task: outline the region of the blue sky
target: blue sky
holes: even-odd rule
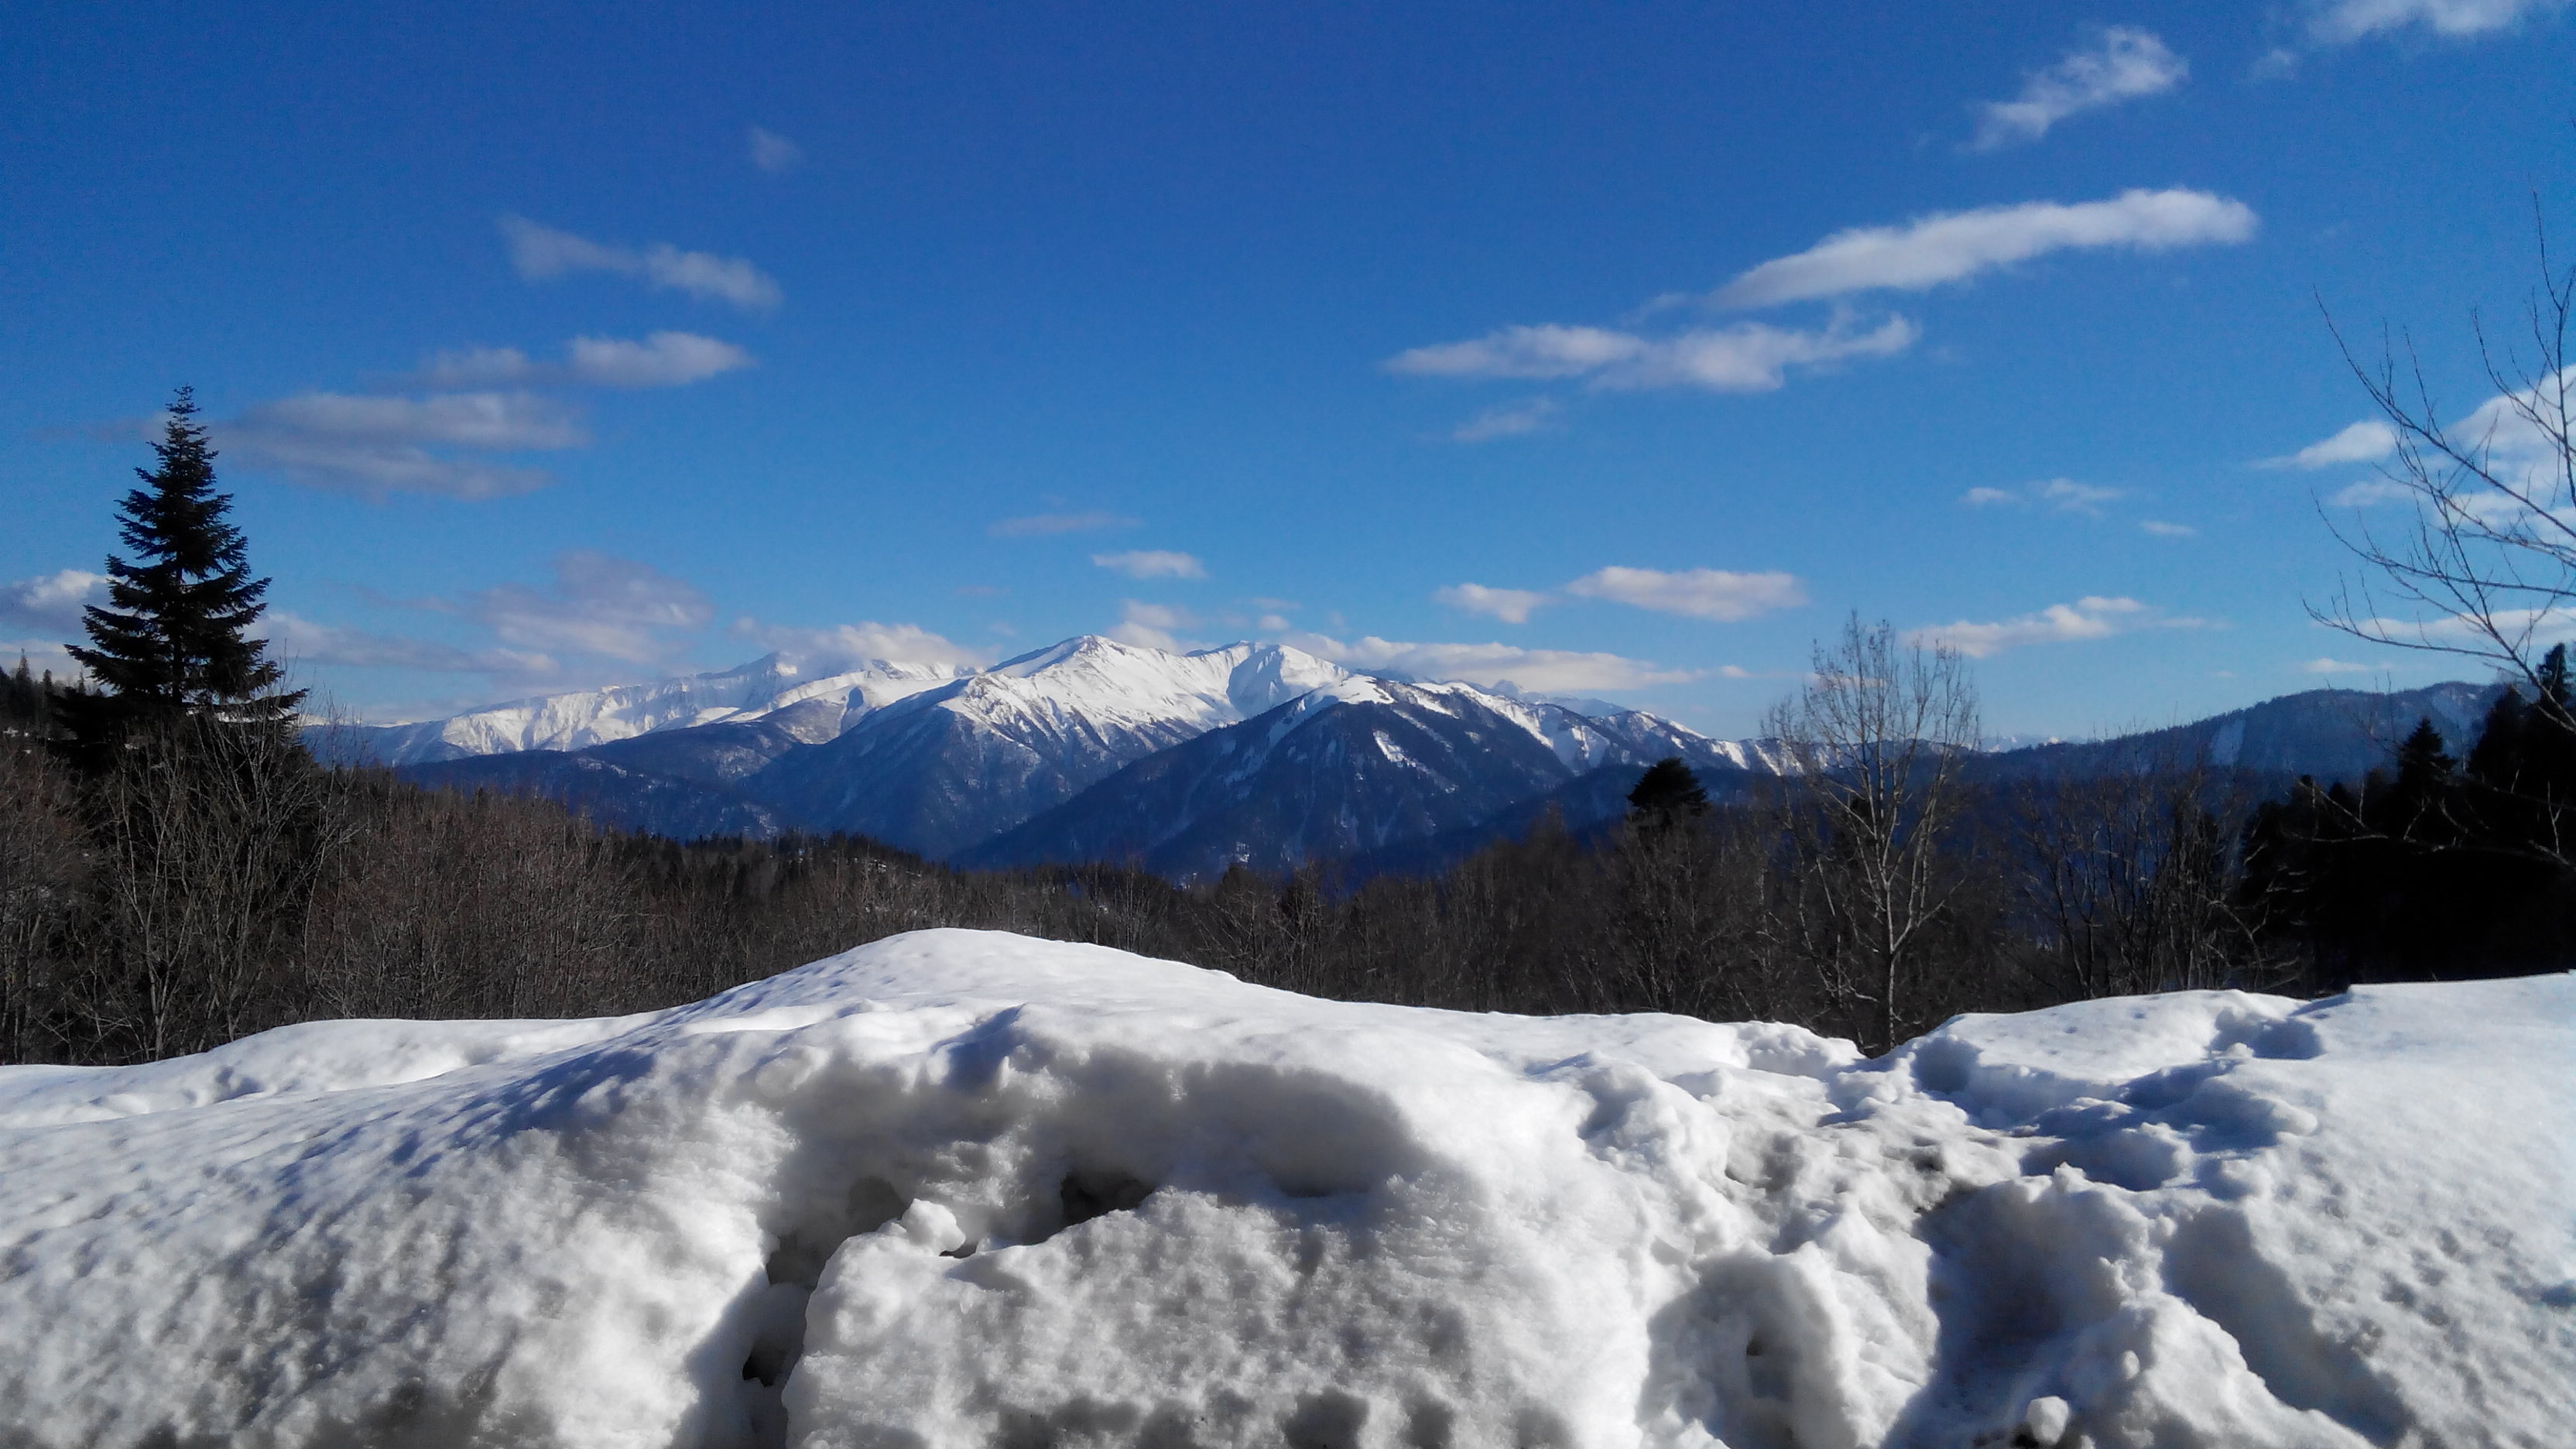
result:
[[[2347,566],[2317,512],[2370,475],[2366,459],[2282,464],[2369,415],[2322,322],[2411,328],[2447,410],[2484,401],[2468,315],[2511,316],[2533,279],[2532,200],[2576,237],[2576,26],[2565,0],[2321,0],[2268,6],[1646,5],[623,7],[18,7],[0,36],[0,643],[44,662],[113,541],[112,514],[155,408],[182,382],[199,390],[286,649],[327,698],[374,719],[739,662],[769,650],[990,660],[1084,630],[1187,643],[1280,637],[1361,665],[1619,698],[1718,734],[1745,734],[1847,612],[1932,631],[1975,653],[1992,730],[2077,733],[2165,723],[2324,683],[2412,685],[2459,672],[2320,631],[2305,614]]]

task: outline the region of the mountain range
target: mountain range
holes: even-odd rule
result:
[[[386,765],[422,785],[532,793],[562,800],[615,827],[678,837],[850,832],[971,868],[1098,860],[1133,862],[1171,878],[1209,877],[1237,863],[1268,872],[1331,859],[1410,869],[1438,864],[1554,809],[1576,829],[1615,820],[1638,770],[1667,755],[1685,759],[1716,798],[1738,797],[1777,760],[1763,741],[1717,741],[1655,715],[1595,701],[1531,698],[1465,684],[1363,675],[1285,645],[1242,643],[1182,654],[1083,635],[981,670],[883,660],[820,674],[778,654],[724,672],[511,702],[441,720],[381,727],[317,727],[308,737],[326,758]],[[2464,751],[2495,689],[2456,682],[2392,695],[2316,690],[2184,725],[2106,740],[1995,751],[1979,759],[1979,774],[2007,780],[2131,770],[2159,760],[2201,760],[2261,777],[2358,776],[2421,716]]]

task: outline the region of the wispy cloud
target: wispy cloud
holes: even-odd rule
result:
[[[2564,10],[2570,0],[2311,0],[2307,30],[2311,39],[2321,44],[2344,44],[2387,33],[2418,28],[2441,36],[2463,38],[2486,35],[2514,28],[2526,20]]]
[[[1555,399],[1541,396],[1489,408],[1451,431],[1451,440],[1463,443],[1474,443],[1533,434],[1545,428],[1562,407]]]
[[[2297,666],[2301,672],[2317,675],[2327,675],[2377,672],[2387,666],[2337,660],[2331,657],[2319,657],[2304,662]]]
[[[1548,601],[1549,596],[1543,592],[1506,588],[1494,588],[1470,582],[1439,589],[1434,595],[1434,601],[1465,612],[1484,615],[1512,625],[1526,623],[1533,613]]]
[[[1804,252],[1762,263],[1729,282],[1713,296],[1718,305],[1733,307],[1763,307],[1879,289],[1921,291],[2059,251],[2116,248],[2161,251],[2196,245],[2242,243],[2259,229],[2256,214],[2241,202],[2200,191],[2133,189],[2108,200],[2074,204],[2038,202],[1927,216],[1898,226],[1856,228],[1833,234]]]
[[[488,387],[502,385],[571,384],[633,389],[680,386],[753,365],[753,356],[737,345],[697,334],[659,330],[640,340],[583,336],[568,342],[561,363],[539,362],[516,348],[479,348],[437,353],[415,375],[415,381],[432,388]]]
[[[880,661],[978,668],[993,661],[993,652],[960,644],[914,624],[866,621],[816,628],[772,624],[746,617],[736,619],[726,632],[766,651],[779,653],[815,674],[842,672]]]
[[[1980,104],[1981,122],[1974,146],[1984,150],[2040,139],[2058,122],[2074,115],[2169,91],[2188,77],[2188,65],[2151,32],[2136,27],[2107,27],[2097,47],[2071,52],[2053,66],[2028,76],[2021,92],[2012,100]]]
[[[1434,680],[1454,680],[1485,686],[1509,683],[1519,690],[1550,693],[1633,689],[1700,678],[1704,671],[1664,669],[1650,662],[1607,653],[1529,649],[1498,643],[1421,643],[1392,641],[1370,635],[1350,642],[1315,633],[1289,635],[1284,642],[1350,668]]]
[[[74,568],[51,573],[0,584],[0,629],[31,632],[76,642],[84,637],[84,608],[107,603],[107,577]]]
[[[1188,553],[1163,550],[1134,550],[1091,555],[1093,565],[1139,580],[1159,578],[1204,579],[1207,573],[1202,561]]]
[[[433,446],[482,454],[552,451],[582,446],[589,440],[574,411],[559,402],[526,391],[435,394],[421,399],[315,392],[259,404],[216,428],[217,441],[242,464],[279,474],[301,485],[379,500],[398,490],[465,499],[486,499],[529,492],[552,481],[543,471],[473,458],[457,458],[429,451]]]
[[[2289,455],[2259,460],[2256,466],[2267,468],[2293,468],[2312,470],[2339,465],[2373,462],[2387,457],[2395,451],[2397,437],[2389,424],[2375,419],[2353,423],[2330,437],[2304,447]]]
[[[2010,507],[2036,504],[2061,512],[2101,518],[2106,504],[2125,496],[2124,490],[2061,477],[2038,481],[2012,489],[1983,486],[1968,489],[1959,501],[1969,507]]]
[[[2474,456],[2493,477],[2517,487],[2536,485],[2564,460],[2560,445],[2532,416],[2553,417],[2576,395],[2576,365],[2553,375],[2543,375],[2521,391],[2494,395],[2442,431],[2454,445]],[[2316,469],[2341,465],[2386,462],[2398,453],[2399,438],[2390,423],[2374,419],[2352,424],[2333,435],[2284,457],[2259,460],[2257,467]],[[2409,485],[2384,477],[2347,486],[2334,497],[2337,503],[2355,506],[2404,500],[2418,496]],[[2466,511],[2494,516],[2521,508],[2501,493],[2464,492],[2457,501]]]
[[[549,653],[576,652],[630,664],[659,667],[675,661],[708,625],[714,613],[709,599],[694,585],[640,562],[590,550],[571,550],[551,560],[552,581],[544,588],[508,582],[452,600],[419,601],[416,606],[471,619],[509,647]]]
[[[1972,658],[1984,658],[2011,649],[2038,644],[2072,642],[2101,639],[2143,628],[2212,628],[2209,620],[2164,615],[2133,598],[2088,596],[2069,604],[2053,604],[2038,612],[1996,622],[1961,621],[1911,630],[1905,635],[1909,643],[1946,646]]]
[[[2197,537],[2198,530],[2191,526],[2159,520],[2142,520],[2139,525],[2141,530],[2153,536],[2171,538]]]
[[[1566,585],[1567,592],[1576,596],[1617,602],[1644,609],[1730,623],[1809,601],[1802,581],[1786,572],[1743,573],[1705,568],[1676,572],[1613,566],[1595,571]]]
[[[503,216],[497,223],[509,244],[514,267],[524,280],[540,281],[580,272],[603,272],[640,278],[654,288],[680,291],[705,300],[720,300],[748,310],[770,310],[783,300],[779,284],[747,259],[683,250],[668,243],[654,243],[641,249],[600,243],[517,216]]]
[[[1119,529],[1137,526],[1142,520],[1101,510],[1036,514],[998,520],[986,526],[986,534],[997,537],[1024,537]]]
[[[749,158],[759,170],[772,174],[783,174],[797,169],[804,162],[805,152],[794,141],[759,126],[748,127],[746,138]]]
[[[319,623],[284,610],[272,610],[261,620],[273,655],[292,665],[316,665],[349,668],[392,668],[423,671],[484,673],[513,680],[543,679],[560,674],[561,662],[541,651],[498,648],[466,649],[442,642]]]
[[[1181,639],[1173,631],[1194,626],[1198,621],[1188,610],[1173,606],[1155,604],[1130,599],[1122,602],[1121,622],[1106,632],[1110,637],[1124,643],[1171,652],[1186,652],[1198,646],[1195,641]]]
[[[1786,329],[1749,321],[1722,328],[1701,328],[1662,338],[1596,327],[1547,324],[1506,327],[1477,339],[1409,349],[1386,362],[1388,371],[1412,375],[1467,378],[1588,378],[1594,388],[1643,389],[1689,386],[1717,392],[1749,393],[1779,389],[1791,367],[1819,368],[1851,358],[1888,356],[1910,347],[1920,334],[1911,320],[1895,315],[1867,329],[1850,314],[1839,314],[1824,329]]]

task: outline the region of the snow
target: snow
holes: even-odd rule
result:
[[[1080,1445],[1629,1446],[2561,1444],[2576,1359],[2575,985],[2570,978],[2367,988],[2313,1005],[2240,993],[2188,993],[1959,1020],[1879,1061],[1793,1027],[1652,1016],[1531,1019],[1316,1001],[1114,951],[974,931],[899,936],[678,1010],[596,1022],[306,1024],[150,1067],[0,1069],[0,1440],[13,1445]]]

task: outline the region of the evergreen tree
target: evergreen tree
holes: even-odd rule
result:
[[[2524,737],[2528,727],[2529,706],[2518,689],[2507,687],[2501,690],[2487,714],[2467,761],[2467,776],[2479,786],[2509,793],[2515,789],[2523,761]]]
[[[64,701],[75,754],[95,761],[136,726],[165,728],[189,721],[281,727],[300,703],[304,692],[277,690],[283,668],[264,655],[265,640],[247,635],[260,616],[269,580],[251,577],[243,534],[227,520],[231,497],[215,491],[214,456],[189,389],[181,388],[169,410],[162,439],[153,445],[160,466],[136,472],[144,486],[129,491],[120,505],[120,538],[136,558],[108,557],[109,602],[85,609],[84,627],[91,644],[68,649],[105,692],[78,694]]]
[[[2454,808],[2458,765],[2445,749],[2445,742],[2428,718],[2423,718],[2398,748],[2395,780],[2373,800],[2374,827],[2396,838],[2432,845],[2454,844],[2459,835]]]
[[[1711,805],[1695,774],[1680,757],[1674,756],[1659,760],[1645,770],[1628,796],[1629,819],[1643,825],[1666,826],[1684,818],[1705,816]]]

